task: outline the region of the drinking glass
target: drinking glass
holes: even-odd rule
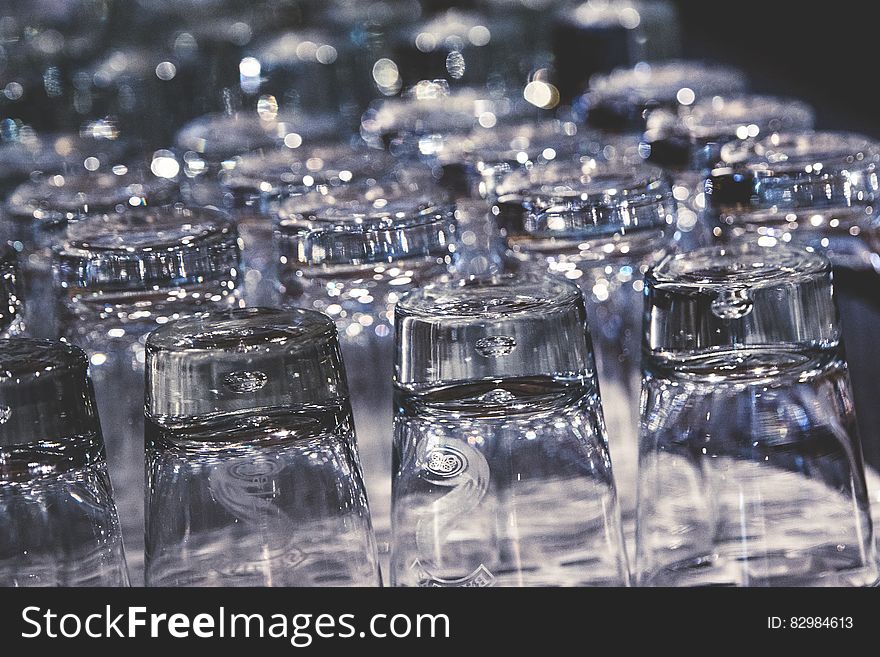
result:
[[[277,231],[281,261],[282,303],[324,312],[336,321],[348,370],[355,421],[377,536],[383,556],[387,554],[388,534],[390,529],[393,342],[393,307],[402,294],[418,286],[444,279],[455,255],[457,232],[456,216],[442,189],[399,181],[322,189],[286,200],[279,211]]]
[[[746,77],[741,71],[730,67],[696,61],[680,60],[675,61],[639,64],[631,68],[620,68],[606,74],[596,75],[591,78],[587,92],[575,100],[574,104],[578,115],[583,117],[591,127],[612,132],[642,132],[645,128],[645,117],[649,110],[665,107],[675,110],[682,106],[688,106],[699,100],[719,95],[724,96],[744,91],[747,85]]]
[[[283,146],[296,147],[305,141],[322,140],[339,136],[339,121],[334,117],[326,114],[314,115],[303,112],[290,113],[279,110],[277,104],[268,103],[258,106],[256,110],[203,115],[182,126],[175,137],[175,147],[184,154],[185,173],[191,177],[218,172],[223,162],[253,150]]]
[[[85,355],[79,348],[65,343],[22,338],[0,339],[0,407],[3,419],[0,433],[0,586],[128,586],[128,577],[117,513],[107,472],[102,434]]]
[[[242,243],[243,296],[249,306],[276,306],[279,302],[278,263],[277,241],[273,239],[274,219],[282,202],[289,197],[305,194],[319,188],[332,188],[355,184],[368,184],[372,181],[420,175],[428,178],[431,172],[424,172],[422,167],[402,167],[390,154],[363,146],[357,147],[343,141],[301,146],[294,148],[283,147],[254,151],[234,158],[218,177],[224,191],[224,204],[235,217]]]
[[[725,145],[765,138],[775,133],[812,129],[816,115],[809,105],[794,99],[757,95],[740,94],[728,96],[715,95],[675,109],[662,108],[649,113],[641,146],[643,155],[649,161],[673,172],[675,198],[679,202],[678,229],[688,234],[693,245],[705,245],[709,226],[699,220],[706,207],[703,181],[709,172],[721,158],[721,150]]]
[[[477,126],[492,127],[501,122],[549,117],[549,113],[522,99],[506,96],[503,91],[469,87],[450,90],[447,80],[425,80],[416,84],[401,96],[377,101],[368,108],[361,119],[360,134],[370,147],[385,149],[395,155],[413,159],[421,158],[431,160],[443,150],[445,142],[450,136],[467,134]]]
[[[148,450],[147,552],[146,583],[152,586],[374,586],[380,583],[376,546],[359,464],[344,369],[335,326],[327,316],[308,310],[242,309],[197,315],[172,322],[152,333],[147,340],[146,397],[146,439]]]
[[[494,211],[510,248],[522,268],[550,274],[577,283],[584,293],[596,357],[606,419],[627,537],[632,535],[635,505],[639,403],[643,275],[650,263],[676,244],[675,224],[676,208],[670,183],[660,169],[630,162],[624,153],[613,161],[588,157],[559,161],[510,175],[500,183]]]
[[[870,585],[878,579],[871,520],[847,366],[843,356],[829,260],[814,252],[781,244],[762,246],[751,241],[668,256],[646,274],[643,378],[636,564],[638,583],[653,586],[814,586]]]
[[[54,254],[55,292],[59,308],[61,335],[86,350],[92,366],[99,407],[107,432],[107,449],[110,472],[116,488],[123,534],[129,556],[133,583],[140,583],[143,575],[144,494],[143,399],[145,342],[148,332],[183,315],[238,304],[239,251],[236,228],[227,215],[215,210],[174,205],[162,208],[139,207],[71,224]]]
[[[507,277],[472,279],[417,289],[398,302],[395,311],[395,385],[392,586],[544,586],[623,585],[629,582],[618,507],[582,294],[575,285],[547,277]]]
[[[623,145],[635,151],[639,144],[638,139],[612,138],[579,125],[571,120],[546,118],[526,120],[512,116],[482,127],[478,122],[470,131],[448,135],[430,161],[441,169],[440,182],[458,195],[480,198],[494,198],[497,185],[512,171],[523,170],[558,160],[583,155],[601,156],[605,149],[617,149]]]
[[[14,190],[7,200],[3,231],[7,239],[21,254],[25,296],[33,301],[29,309],[33,316],[30,323],[34,337],[53,338],[59,336],[52,289],[52,250],[62,239],[66,226],[94,217],[117,213],[129,208],[168,203],[175,199],[180,189],[175,181],[118,165],[112,168],[66,174],[59,173],[23,183]]]
[[[564,5],[552,15],[552,35],[556,81],[563,99],[567,102],[582,92],[593,74],[604,74],[616,68],[635,65],[639,62],[664,61],[680,56],[681,42],[678,16],[674,4],[668,0],[650,0],[642,2],[626,0],[590,0],[571,6]]]
[[[795,131],[729,144],[721,149],[721,161],[711,173],[706,185],[707,219],[716,241],[723,243],[737,238],[766,243],[778,241],[808,245],[830,257],[834,268],[835,288],[844,342],[851,358],[850,371],[860,436],[868,465],[866,472],[875,520],[880,520],[880,411],[875,401],[880,393],[875,374],[880,365],[874,344],[880,337],[880,236],[878,212],[880,145],[861,135],[851,133]]]
[[[36,132],[31,126],[5,126],[2,133],[3,140],[0,144],[0,200],[4,200],[19,185],[27,181],[35,174],[69,174],[86,171],[85,166],[110,168],[122,160],[129,149],[129,143],[121,138],[112,125],[100,121],[85,126],[81,132],[45,134]]]

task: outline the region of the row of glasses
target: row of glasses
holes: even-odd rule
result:
[[[828,260],[808,249],[740,242],[666,257],[646,274],[645,348],[635,580],[642,585],[869,585],[878,573],[847,368],[842,352]],[[398,586],[624,585],[629,577],[583,295],[571,282],[527,275],[428,285],[409,294],[396,306],[394,501],[391,582]],[[333,320],[310,310],[245,309],[203,313],[169,322],[146,341],[147,583],[157,585],[375,585],[381,578],[358,457],[342,357]],[[5,553],[10,583],[125,583],[125,568],[84,352],[65,344],[19,339],[4,342],[4,502],[11,504],[10,523]],[[35,533],[19,498],[24,487],[28,505],[51,504],[43,494],[83,502],[79,484],[102,499],[83,508],[64,501]]]

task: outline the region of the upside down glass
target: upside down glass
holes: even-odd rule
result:
[[[875,380],[879,364],[876,347],[880,322],[880,213],[877,206],[880,199],[880,145],[863,136],[849,132],[783,132],[766,138],[728,144],[721,151],[722,162],[712,171],[706,186],[708,222],[720,244],[737,238],[763,243],[781,241],[808,245],[828,255],[834,268],[836,298],[841,316],[841,328],[848,355],[860,436],[867,464],[866,474],[875,522],[880,518],[880,409],[876,402],[880,389]]]
[[[408,175],[416,166],[404,171],[390,154],[361,145],[357,148],[344,140],[313,145],[299,145],[295,148],[281,147],[254,151],[234,158],[218,178],[223,189],[224,204],[235,217],[242,245],[243,296],[248,306],[277,306],[279,302],[278,268],[279,264],[278,242],[274,238],[274,219],[282,203],[290,197],[306,194],[320,188],[329,189],[383,179],[391,180],[396,175]]]
[[[153,332],[147,340],[146,429],[148,472],[146,583],[152,586],[372,586],[380,584],[377,552],[358,458],[345,374],[334,324],[326,315],[306,310],[241,309],[199,315],[175,321]]]
[[[647,64],[643,63],[631,68],[622,68],[591,78],[588,91],[574,102],[575,112],[584,117],[588,125],[594,128],[611,132],[641,133],[645,128],[645,120],[650,110],[665,108],[675,111],[696,101],[720,95],[728,95],[746,90],[747,82],[744,74],[737,69],[698,61],[680,60]]]
[[[25,295],[32,300],[31,311],[38,314],[31,323],[35,337],[55,338],[58,334],[57,319],[53,302],[51,258],[53,248],[63,240],[64,231],[69,224],[123,211],[128,208],[164,204],[172,201],[179,190],[176,182],[136,171],[112,172],[107,169],[93,172],[84,171],[65,175],[59,174],[21,184],[10,194],[6,204],[6,217],[2,227],[6,237],[21,254],[21,260]]]
[[[574,160],[562,160],[511,175],[499,185],[495,211],[509,246],[523,267],[576,282],[584,292],[591,329],[611,449],[627,534],[631,533],[635,499],[639,408],[642,275],[653,259],[674,246],[675,203],[669,182],[659,169],[651,167],[584,157]]]
[[[396,305],[392,585],[433,587],[625,585],[629,580],[617,502],[582,293],[572,283],[537,277],[499,277],[423,287],[410,293]]]
[[[393,341],[393,306],[402,294],[418,286],[445,279],[456,249],[457,227],[455,212],[440,189],[411,182],[374,182],[334,189],[323,187],[311,193],[289,199],[279,211],[276,235],[279,241],[283,303],[324,312],[336,321],[349,373],[353,408],[375,527],[383,556],[387,553],[388,533],[390,529]]]
[[[127,586],[128,579],[120,529],[106,466],[103,439],[85,354],[78,348],[65,343],[19,338],[0,340],[0,482],[0,586]]]
[[[144,465],[143,428],[144,343],[148,332],[179,317],[239,303],[237,292],[239,251],[235,226],[224,213],[210,209],[176,206],[158,209],[138,208],[74,223],[67,229],[64,241],[55,252],[55,282],[62,336],[83,348],[90,357],[100,411],[106,428],[108,461],[116,492],[133,583],[141,584],[144,528]]]
[[[736,243],[668,257],[646,274],[643,400],[640,455],[636,569],[638,584],[653,586],[870,586],[879,577],[861,453],[846,362],[843,356],[829,260],[813,252],[781,245],[765,248],[754,243]]]
[[[683,233],[687,234],[688,242],[695,246],[706,246],[711,223],[702,220],[706,206],[703,181],[721,157],[722,148],[735,148],[737,143],[764,139],[776,133],[794,130],[807,130],[813,128],[815,113],[809,105],[793,99],[747,94],[735,94],[701,99],[686,107],[657,109],[648,115],[640,149],[647,160],[671,171],[674,178],[674,195],[679,204],[677,227]]]

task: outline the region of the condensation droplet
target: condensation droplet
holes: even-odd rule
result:
[[[238,393],[249,393],[254,392],[264,387],[269,377],[264,372],[258,371],[235,371],[226,375],[223,380],[223,384],[232,391]]]
[[[721,319],[728,320],[743,318],[751,312],[753,307],[753,302],[748,296],[747,290],[729,290],[720,293],[711,305],[711,309],[714,314]]]
[[[10,407],[5,405],[0,407],[0,425],[4,424],[11,418],[12,412]]]
[[[513,337],[507,336],[489,336],[478,339],[475,344],[476,351],[481,355],[488,358],[493,358],[508,355],[516,348],[516,341]]]

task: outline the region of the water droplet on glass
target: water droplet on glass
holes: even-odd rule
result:
[[[12,412],[10,406],[0,406],[0,425],[4,424],[11,418]]]
[[[481,355],[488,358],[493,358],[508,355],[516,348],[516,341],[513,337],[507,336],[489,336],[478,339],[475,344],[476,351]]]
[[[267,375],[260,371],[236,371],[228,374],[223,378],[223,383],[227,388],[236,393],[249,393],[254,392],[264,387],[268,379]]]
[[[478,402],[489,405],[496,405],[505,404],[516,399],[516,395],[506,390],[498,388],[490,391],[476,398]]]
[[[748,296],[747,290],[728,290],[720,293],[710,306],[712,311],[718,318],[726,320],[739,319],[749,314],[753,307],[753,302]]]

